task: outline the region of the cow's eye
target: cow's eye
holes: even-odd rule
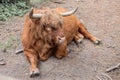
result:
[[[58,30],[56,28],[52,27],[52,29],[53,31]]]
[[[51,31],[51,28],[47,28],[47,31]]]

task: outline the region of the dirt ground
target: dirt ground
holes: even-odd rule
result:
[[[78,47],[72,42],[68,47],[71,51],[68,56],[60,60],[59,60],[54,57],[49,58],[46,62],[40,62],[40,66],[39,68],[42,74],[38,77],[33,78],[29,78],[29,65],[25,58],[23,53],[17,55],[16,56],[15,51],[21,48],[20,44],[21,44],[20,40],[20,36],[22,28],[24,21],[24,17],[14,17],[5,22],[0,22],[0,45],[1,49],[0,54],[0,58],[2,58],[6,61],[6,65],[0,65],[0,80],[100,80],[96,78],[99,76],[100,78],[101,73],[105,73],[110,76],[114,80],[120,80],[120,69],[118,69],[108,73],[105,72],[106,69],[119,63],[120,63],[120,0],[78,0],[78,3],[77,0],[56,0],[54,1],[58,1],[63,3],[46,2],[41,4],[37,3],[35,6],[39,8],[43,6],[51,7],[52,8],[56,7],[61,6],[69,10],[73,9],[77,6],[79,7],[78,11],[76,13],[77,16],[84,21],[84,25],[87,27],[88,31],[94,35],[102,40],[102,44],[98,45],[93,44],[92,42],[86,39],[84,39],[82,43]],[[101,80],[111,80],[109,79],[105,79],[105,78]]]

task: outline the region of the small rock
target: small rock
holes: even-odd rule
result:
[[[85,2],[82,0],[76,0],[74,1],[81,2]]]
[[[0,59],[0,65],[5,65],[7,63],[2,59]]]
[[[4,25],[5,23],[2,21],[0,21],[0,25]]]
[[[4,47],[3,52],[7,52],[7,49],[5,48]]]
[[[3,59],[0,59],[0,61],[3,61]]]

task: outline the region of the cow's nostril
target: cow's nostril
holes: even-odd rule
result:
[[[58,40],[62,40],[62,38],[60,37],[58,37]]]
[[[59,35],[58,40],[60,41],[64,41],[65,39],[65,37],[60,37]]]

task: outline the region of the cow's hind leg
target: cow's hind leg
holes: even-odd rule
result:
[[[38,68],[38,64],[39,60],[38,61],[38,56],[34,50],[30,49],[28,50],[24,50],[25,55],[30,63],[30,77],[38,76],[40,73]]]
[[[84,25],[81,23],[79,23],[79,32],[83,34],[85,37],[89,39],[96,44],[100,44],[101,40],[97,38],[88,32]]]
[[[81,43],[84,37],[81,33],[78,32],[75,36],[74,39],[75,42],[77,43]]]

